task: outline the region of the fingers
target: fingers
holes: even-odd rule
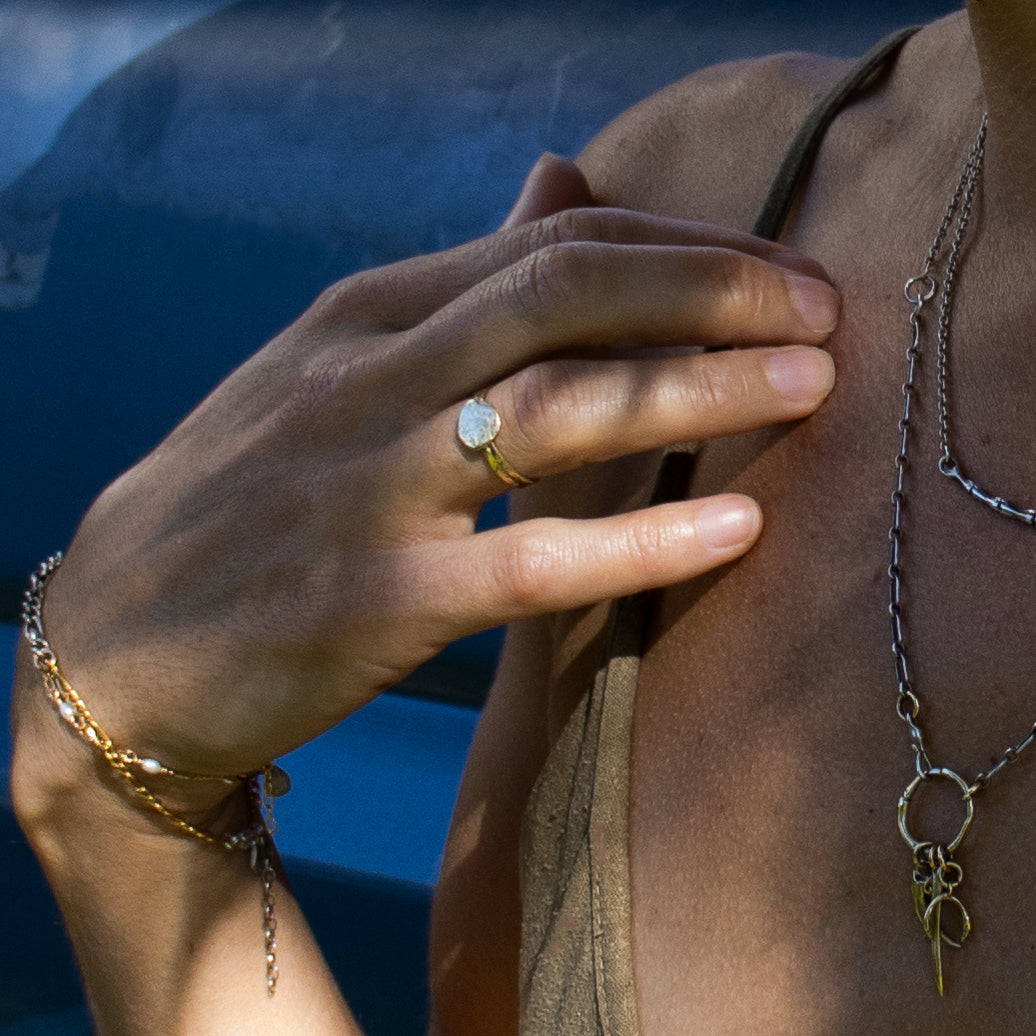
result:
[[[543,249],[569,244],[659,245],[686,248],[712,247],[745,253],[808,276],[825,277],[820,265],[782,246],[734,230],[720,229],[706,224],[664,218],[618,209],[574,208],[520,225],[510,219],[505,230],[445,252],[415,258],[350,277],[326,291],[303,319],[305,323],[331,333],[339,332],[343,324],[372,331],[402,331],[416,326],[493,275],[497,275]],[[547,204],[543,198],[535,197],[520,207],[519,214]]]
[[[415,361],[430,381],[447,369],[456,376],[444,389],[472,393],[549,354],[608,345],[667,344],[705,346],[801,343],[820,344],[834,327],[839,307],[836,291],[822,281],[789,272],[751,255],[727,249],[659,246],[639,248],[623,245],[578,243],[542,249],[487,280],[434,315],[412,334],[421,336],[421,350],[414,349]]]
[[[834,365],[828,353],[805,345],[690,355],[686,354],[623,360],[564,360],[537,364],[492,387],[486,399],[501,414],[501,426],[494,445],[510,467],[528,478],[539,478],[593,463],[690,440],[706,439],[747,431],[767,424],[803,418],[816,409],[834,386]],[[437,481],[441,490],[458,500],[506,488],[475,450],[437,450],[444,466]],[[434,425],[424,442],[444,444],[456,425],[459,406],[448,411]]]
[[[695,501],[664,505],[623,515],[591,520],[536,519],[478,534],[474,538],[440,546],[444,555],[422,569],[428,573],[445,573],[448,580],[462,579],[464,594],[458,586],[430,585],[419,588],[440,602],[455,602],[466,614],[449,616],[449,621],[472,631],[538,614],[566,610],[689,579],[738,557],[754,544],[763,525],[759,508],[750,498],[732,494]]]

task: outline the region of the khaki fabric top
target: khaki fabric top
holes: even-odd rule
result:
[[[618,601],[613,608],[606,656],[593,685],[581,700],[551,752],[529,799],[523,826],[521,850],[523,921],[521,960],[522,1036],[639,1036],[632,953],[629,857],[629,761],[634,701],[643,641],[652,605],[649,594]],[[754,228],[756,236],[776,239],[832,120],[876,71],[893,61],[903,43],[918,29],[914,26],[885,38],[863,57],[811,112],[788,148]],[[673,452],[664,458],[655,491],[655,503],[685,496],[694,464],[689,454]]]

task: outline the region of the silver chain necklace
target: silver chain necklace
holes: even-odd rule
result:
[[[1036,739],[1036,723],[1020,742],[1004,750],[995,765],[969,780],[950,768],[933,766],[919,719],[920,701],[912,683],[904,634],[903,515],[910,440],[912,402],[916,392],[916,373],[921,350],[922,311],[940,289],[934,273],[947,236],[953,228],[952,243],[942,271],[937,338],[940,449],[939,470],[972,497],[997,513],[1036,528],[1036,510],[1020,508],[985,490],[965,475],[952,453],[949,393],[948,343],[957,268],[984,159],[987,119],[984,115],[976,140],[921,271],[905,283],[904,295],[913,308],[910,317],[911,339],[907,354],[907,376],[902,388],[904,403],[899,425],[900,441],[892,503],[889,576],[892,643],[898,692],[896,712],[907,725],[918,771],[898,802],[899,831],[911,850],[913,862],[912,889],[915,910],[931,946],[936,983],[940,996],[944,991],[942,951],[944,945],[959,949],[973,927],[970,916],[957,894],[964,872],[954,857],[974,819],[974,796]],[[937,780],[954,783],[960,789],[964,816],[955,838],[943,843],[918,838],[910,831],[909,814],[912,797],[924,783]],[[944,910],[956,910],[960,927],[951,935],[944,927]]]

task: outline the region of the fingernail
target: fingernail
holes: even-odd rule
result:
[[[793,305],[808,328],[815,333],[827,334],[833,330],[837,322],[839,307],[838,295],[832,287],[813,277],[790,276],[789,281]]]
[[[834,384],[834,365],[829,354],[820,349],[803,346],[785,348],[773,352],[768,359],[766,371],[768,380],[776,392],[787,400],[797,403],[817,403],[829,394]]]
[[[745,497],[723,497],[706,503],[698,514],[698,529],[703,543],[712,549],[725,551],[750,544],[756,537],[761,527],[761,514],[755,502]]]

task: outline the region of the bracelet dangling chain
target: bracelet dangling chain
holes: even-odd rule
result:
[[[150,757],[116,746],[92,714],[81,697],[60,672],[55,653],[45,635],[42,620],[43,601],[47,585],[62,561],[62,555],[58,553],[44,561],[32,575],[22,608],[23,630],[31,650],[32,658],[58,714],[80,738],[92,746],[150,809],[159,814],[182,833],[228,850],[249,852],[250,867],[262,881],[263,926],[267,995],[274,996],[279,975],[276,957],[276,925],[274,892],[273,839],[276,829],[272,799],[290,791],[290,780],[283,770],[271,762],[258,771],[230,776],[217,776],[175,770]],[[147,776],[160,776],[189,781],[219,782],[247,787],[253,821],[245,830],[227,836],[214,834],[197,827],[167,807],[146,785],[137,772]]]

